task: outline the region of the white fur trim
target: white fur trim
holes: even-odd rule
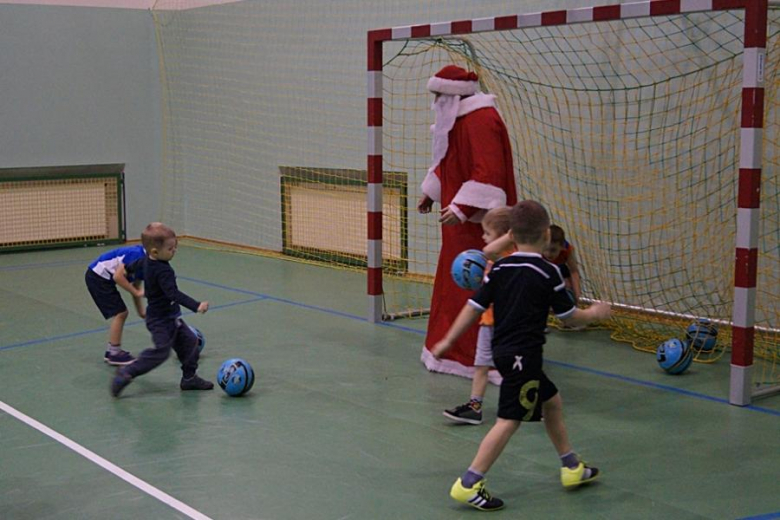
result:
[[[432,138],[432,159],[431,166],[428,171],[429,173],[433,172],[446,155],[448,149],[449,133],[453,127],[458,116],[460,97],[456,96],[444,95],[435,100],[431,107],[435,113],[435,123],[431,126]]]
[[[432,163],[428,171],[428,175],[432,175],[434,171],[446,155],[448,148],[448,134],[454,125],[457,118],[479,109],[489,107],[495,107],[495,96],[479,92],[465,99],[461,99],[457,96],[443,96],[433,103],[433,107],[437,112],[437,122],[431,126],[432,138]],[[440,185],[437,191],[439,195],[436,199],[422,189],[427,194],[436,201],[440,201]],[[482,220],[475,220],[471,221],[479,222]]]
[[[495,107],[495,95],[479,92],[465,99],[461,99],[460,102],[458,112],[458,117],[465,115],[479,109],[489,107]]]
[[[449,95],[453,95],[466,96],[474,94],[479,90],[479,83],[476,81],[470,81],[450,80],[436,76],[432,76],[427,83],[427,89],[431,92]]]
[[[421,188],[422,192],[436,202],[441,202],[441,185],[440,180],[433,170],[427,171],[427,173],[422,183]]]
[[[483,183],[475,181],[467,181],[461,187],[452,201],[455,204],[461,204],[489,210],[498,207],[506,206],[506,194],[504,190],[493,185]]]
[[[472,379],[474,375],[474,367],[467,367],[455,361],[446,359],[436,359],[423,345],[421,360],[429,371],[449,374]],[[495,385],[500,385],[502,380],[500,374],[495,370],[490,370],[488,373],[489,382]]]
[[[451,204],[447,207],[452,210],[461,222],[462,223],[466,221],[467,219],[466,215],[462,212],[458,206],[454,204]]]

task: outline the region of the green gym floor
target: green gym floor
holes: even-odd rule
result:
[[[488,388],[485,411],[488,420],[481,426],[454,426],[443,417],[441,411],[467,399],[471,383],[464,378],[428,373],[419,360],[426,322],[420,319],[377,325],[366,322],[365,280],[361,274],[260,257],[181,246],[173,263],[182,290],[211,304],[208,314],[184,317],[207,336],[200,374],[213,381],[221,360],[242,356],[256,369],[256,385],[245,398],[230,398],[221,391],[181,393],[178,388],[180,373],[175,358],[130,385],[118,400],[107,391],[113,370],[102,361],[108,328],[83,286],[85,266],[107,247],[0,255],[0,516],[3,520],[40,519],[375,519],[463,519],[485,515],[453,502],[447,494],[452,483],[467,467],[495,414],[497,387]],[[559,481],[559,461],[540,424],[523,425],[489,474],[489,489],[508,504],[505,510],[490,514],[490,519],[780,519],[780,396],[766,398],[745,409],[728,405],[728,360],[693,367],[683,376],[667,376],[657,367],[654,357],[610,340],[605,332],[550,333],[545,351],[547,372],[562,392],[570,437],[577,451],[604,472],[601,479],[589,487],[564,492]],[[130,314],[123,347],[135,354],[150,344],[150,336],[138,318]]]

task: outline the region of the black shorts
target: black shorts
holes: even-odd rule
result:
[[[128,310],[113,280],[110,281],[102,278],[89,268],[85,275],[85,279],[87,287],[95,303],[105,319],[108,319]]]
[[[528,422],[540,421],[542,414],[542,404],[556,395],[559,391],[542,370],[542,354],[534,354],[518,356],[504,356],[494,359],[495,365],[502,377],[497,416],[500,418]]]

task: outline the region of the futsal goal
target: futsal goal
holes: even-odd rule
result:
[[[478,72],[483,91],[494,94],[511,136],[519,197],[541,200],[575,246],[582,266],[585,298],[611,302],[616,312],[611,324],[613,337],[653,353],[660,342],[682,334],[693,319],[708,318],[718,326],[721,348],[697,354],[697,362],[714,362],[727,351],[731,360],[730,403],[747,406],[753,397],[780,391],[780,185],[778,147],[780,9],[764,0],[658,0],[395,27],[368,31],[368,124],[367,191],[369,320],[376,321],[426,313],[439,242],[437,218],[408,212],[405,270],[388,269],[384,257],[383,172],[400,171],[409,174],[408,199],[400,202],[413,207],[430,160],[431,96],[424,83],[443,66],[451,62]]]

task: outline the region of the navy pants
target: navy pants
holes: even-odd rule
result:
[[[151,332],[154,347],[143,350],[134,362],[126,367],[125,372],[135,378],[152,370],[166,361],[170,355],[171,349],[175,351],[180,362],[184,378],[190,378],[195,375],[198,367],[199,351],[197,344],[197,337],[181,318],[151,319],[147,317],[146,322],[147,329]]]

